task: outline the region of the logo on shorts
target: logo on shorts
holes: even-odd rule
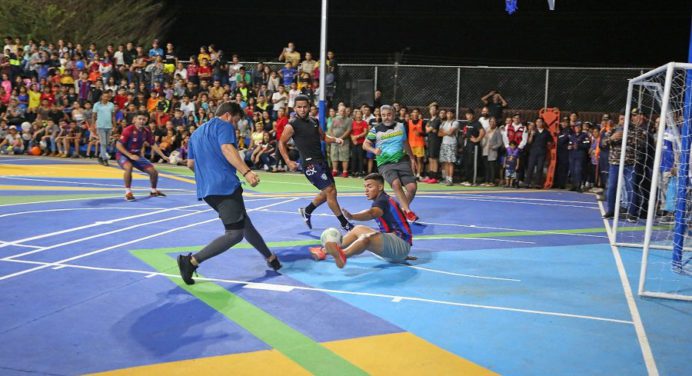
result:
[[[324,180],[328,180],[328,178],[326,174],[324,173],[321,175],[321,179]]]
[[[307,176],[311,176],[318,172],[317,171],[313,165],[308,165],[310,166],[306,167],[305,174]]]

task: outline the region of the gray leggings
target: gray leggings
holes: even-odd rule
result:
[[[266,258],[269,258],[272,254],[261,236],[252,223],[249,217],[246,216],[243,221],[244,225],[241,227],[236,226],[237,224],[227,226],[224,234],[214,240],[193,256],[199,264],[226,251],[238,243],[244,238]]]

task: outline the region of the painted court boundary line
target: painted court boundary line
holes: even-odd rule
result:
[[[525,202],[518,200],[504,200],[500,197],[491,199],[467,198],[461,195],[457,196],[448,196],[428,195],[423,196],[429,198],[436,198],[458,200],[472,201],[485,202],[497,203],[520,204],[536,206],[549,206],[568,207],[572,207],[581,209],[594,210],[599,210],[597,207],[593,206],[576,205],[560,204],[546,203],[532,202]]]
[[[85,208],[84,207],[78,208],[45,209],[43,210],[33,210],[17,212],[10,213],[0,214],[0,218],[30,214],[53,212],[58,212],[79,211],[84,210],[88,211],[93,210],[108,210],[106,211],[115,210],[142,211],[154,210],[158,210],[169,209],[164,207],[107,207]],[[197,210],[191,209],[176,209],[176,211],[183,211],[192,212]]]
[[[36,267],[2,276],[0,276],[0,281],[4,280],[39,270],[58,265],[86,257],[120,247],[128,245],[177,231],[204,224],[219,220],[217,217],[209,220],[194,223],[184,226],[178,227],[125,242],[68,258],[57,261],[48,265],[41,265]],[[297,197],[283,201],[277,202],[257,208],[246,210],[249,212],[261,209],[262,208],[269,207],[297,200]],[[8,257],[1,259],[4,261],[13,260],[9,257],[18,257],[17,255]],[[194,215],[199,213],[189,213],[182,216]],[[24,253],[35,253],[34,251]],[[209,209],[204,212],[211,210],[213,209]]]
[[[624,293],[634,326],[637,337],[642,353],[643,358],[649,375],[654,376],[658,376],[659,374],[657,367],[641,317],[637,307],[621,256],[617,247],[613,245],[615,241],[614,235],[607,219],[602,219],[610,240],[610,248],[616,263],[618,272]],[[597,202],[602,216],[606,213],[601,201]]]
[[[573,314],[557,312],[526,309],[509,307],[495,306],[448,301],[416,297],[343,290],[327,289],[314,287],[267,283],[263,283],[218,278],[196,277],[196,281],[203,281],[224,283],[240,285],[251,289],[285,292],[296,290],[371,297],[389,299],[396,303],[407,301],[463,307],[542,315],[569,318],[584,319],[622,324],[634,324],[631,321],[595,316]],[[43,268],[56,267],[70,268],[99,271],[141,274],[147,279],[156,276],[179,279],[181,275],[162,272],[154,272],[147,270],[109,268],[77,265],[60,262],[49,263],[45,262],[22,260],[1,260],[9,262],[39,265]],[[147,251],[131,251],[143,254]],[[169,269],[178,268],[174,264]]]

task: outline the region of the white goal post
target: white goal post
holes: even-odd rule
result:
[[[692,239],[692,194],[692,183],[690,171],[690,149],[692,145],[692,64],[671,62],[630,80],[628,85],[627,100],[623,125],[615,128],[610,135],[621,131],[622,137],[612,231],[614,245],[623,249],[641,250],[641,265],[638,292],[640,296],[692,301]]]

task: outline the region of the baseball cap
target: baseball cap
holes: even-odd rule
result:
[[[633,108],[631,111],[632,116],[633,115],[637,115],[641,114],[641,110],[637,108]]]
[[[11,130],[17,130],[17,127],[14,125],[12,125],[8,128]]]

